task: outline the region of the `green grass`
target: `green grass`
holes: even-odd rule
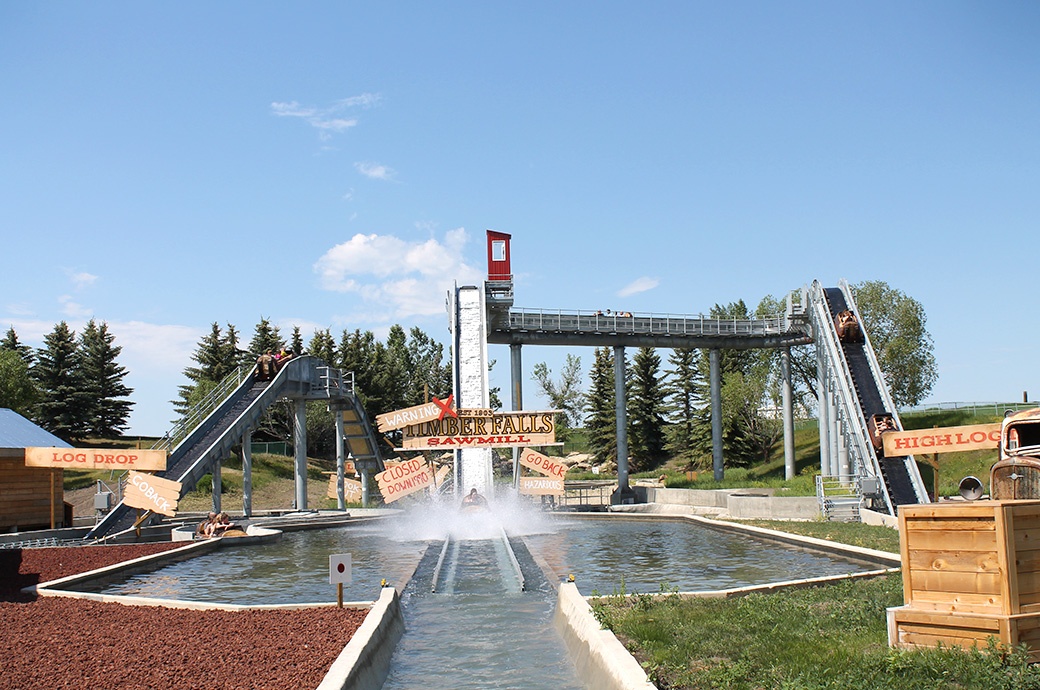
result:
[[[821,690],[884,688],[914,690],[939,688],[983,690],[1040,687],[1040,669],[1026,665],[1024,652],[994,648],[967,653],[957,650],[904,651],[888,649],[885,608],[902,604],[902,583],[898,574],[865,580],[847,581],[813,588],[753,594],[741,598],[684,600],[675,595],[655,600],[648,597],[608,597],[593,606],[598,618],[624,641],[659,688],[756,690],[762,688]]]
[[[853,523],[821,521],[802,522],[769,520],[739,520],[740,524],[746,524],[821,539],[898,554],[900,550],[899,534],[897,530],[887,527]]]

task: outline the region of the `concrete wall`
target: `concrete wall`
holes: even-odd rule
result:
[[[707,490],[646,487],[647,502],[663,505],[680,505],[694,507],[694,512],[750,519],[791,519],[804,520],[819,519],[820,513],[818,500],[811,496],[775,496],[775,489],[731,489]]]
[[[574,583],[562,583],[559,588],[554,625],[565,642],[578,674],[588,688],[599,690],[651,690],[655,688],[641,667],[611,631],[602,628],[585,598],[579,593]]]
[[[405,629],[397,591],[392,587],[383,587],[379,598],[372,607],[361,626],[330,668],[317,690],[380,690],[388,675],[391,657]]]

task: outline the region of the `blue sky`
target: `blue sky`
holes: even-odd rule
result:
[[[78,330],[91,317],[108,322],[136,393],[131,432],[160,435],[169,425],[176,389],[199,339],[213,322],[236,324],[247,341],[261,316],[290,329],[370,329],[382,338],[391,324],[416,325],[446,344],[445,294],[453,282],[472,283],[485,274],[484,229],[512,233],[516,304],[521,307],[695,313],[742,298],[750,305],[807,284],[883,280],[923,303],[940,372],[930,402],[1012,400],[1039,397],[1036,300],[1027,296],[1040,246],[1035,229],[1040,203],[1040,5],[1032,2],[645,2],[251,2],[0,3],[0,220],[3,262],[0,331],[13,324],[22,341],[35,346],[62,319]],[[524,368],[544,360],[558,373],[565,351],[527,347]],[[508,349],[492,347],[497,383],[507,390]],[[525,382],[526,407],[541,406],[529,380]],[[593,353],[577,350],[587,372]]]

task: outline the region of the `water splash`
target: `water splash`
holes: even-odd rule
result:
[[[400,518],[386,523],[387,536],[396,541],[426,541],[443,540],[449,537],[458,540],[499,538],[503,529],[511,536],[523,536],[557,532],[557,526],[554,520],[536,504],[532,504],[527,498],[520,497],[509,487],[500,486],[494,498],[490,500],[487,509],[479,512],[462,512],[460,503],[452,497],[435,497],[410,505]]]

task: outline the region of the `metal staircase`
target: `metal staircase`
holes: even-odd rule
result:
[[[358,419],[353,437],[349,436],[352,453],[355,446],[363,458],[377,471],[384,469],[377,433],[370,424],[353,389],[352,380],[345,383],[339,371],[327,366],[319,359],[305,355],[291,358],[271,381],[257,381],[252,367],[243,367],[229,376],[159,442],[158,447],[173,448],[168,458],[166,470],[156,475],[181,483],[181,498],[194,489],[199,481],[242,440],[247,431],[255,427],[274,402],[285,398],[300,400],[328,400],[331,407],[345,410]],[[86,535],[86,539],[96,539],[108,534],[123,532],[133,527],[136,520],[135,511],[121,501]],[[364,452],[358,444],[359,438],[364,438],[366,444]]]

